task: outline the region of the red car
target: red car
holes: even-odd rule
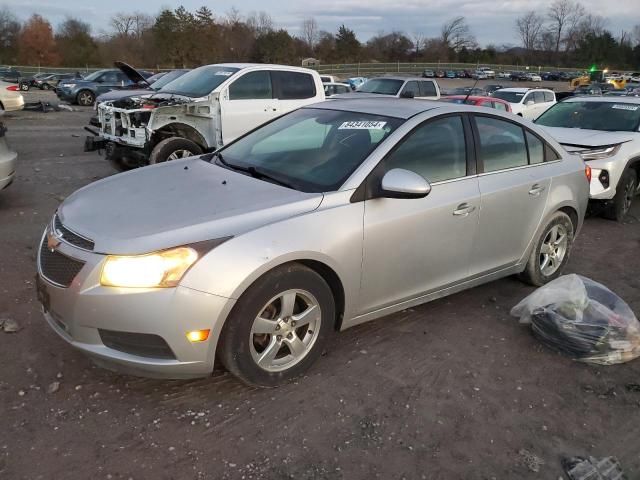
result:
[[[465,103],[471,105],[481,106],[509,112],[511,112],[511,108],[509,103],[501,99],[492,97],[480,96],[469,96],[468,98],[464,95],[454,95],[452,96],[441,97],[441,101],[460,104]]]

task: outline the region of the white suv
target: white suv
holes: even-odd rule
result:
[[[556,99],[555,94],[552,90],[546,89],[518,88],[504,88],[496,91],[491,95],[511,103],[512,112],[517,115],[533,120],[535,119],[550,107],[556,103]]]

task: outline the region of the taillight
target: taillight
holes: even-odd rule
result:
[[[589,183],[591,182],[592,174],[592,170],[590,166],[586,164],[585,169],[585,174],[587,179]]]
[[[6,90],[13,91],[18,91],[19,89],[20,88],[16,85],[11,85],[13,86],[6,87]]]
[[[142,107],[142,109],[146,109],[149,110],[157,108],[157,105],[153,104],[144,104]]]

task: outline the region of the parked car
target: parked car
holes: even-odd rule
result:
[[[455,95],[464,96],[484,96],[486,91],[482,88],[476,87],[456,87],[458,88],[450,89],[446,90],[445,94],[448,96],[457,96]]]
[[[163,87],[172,81],[190,71],[189,69],[178,69],[167,72],[160,74],[154,75],[146,79],[140,74],[143,79],[137,82],[134,87],[127,89],[112,90],[97,97],[95,104],[97,111],[97,105],[102,102],[109,101],[114,101],[130,97],[152,94],[159,91]]]
[[[422,76],[424,78],[435,78],[435,73],[433,70],[427,69],[423,71]]]
[[[538,74],[534,73],[528,73],[527,76],[527,80],[533,82],[540,82],[542,81],[542,77]]]
[[[11,150],[6,141],[6,135],[7,129],[0,120],[0,191],[6,188],[13,182],[15,175],[17,163],[17,153]],[[0,119],[4,114],[4,110],[0,110]]]
[[[349,84],[352,90],[355,90],[360,86],[368,80],[364,77],[353,77],[347,79],[346,83]]]
[[[497,78],[510,79],[512,73],[508,71],[503,71],[498,73]]]
[[[436,78],[445,78],[446,72],[442,70],[438,70],[435,72]]]
[[[425,79],[414,77],[379,77],[370,79],[357,89],[357,91],[348,96],[361,96],[365,94],[372,96],[387,96],[399,98],[406,98],[427,99],[436,100],[440,98],[440,90],[437,82],[432,79]]]
[[[127,167],[159,163],[218,149],[256,127],[298,107],[325,100],[324,89],[318,72],[304,68],[273,65],[237,63],[202,66],[183,75],[165,85],[154,94],[101,103],[98,107],[98,121],[101,126],[97,136],[85,142],[85,150],[106,148],[107,159],[123,163]]]
[[[590,95],[602,95],[603,92],[599,85],[595,84],[591,85],[585,85],[576,87],[573,91],[573,95],[579,96]]]
[[[299,109],[258,128],[210,155],[171,162],[101,179],[66,197],[43,234],[37,257],[37,289],[47,323],[65,341],[109,368],[141,375],[177,378],[209,376],[218,360],[231,372],[252,385],[274,386],[302,374],[328,347],[331,333],[514,273],[533,285],[542,285],[561,275],[582,224],[588,200],[588,182],[583,159],[569,154],[543,129],[510,114],[463,105],[382,98],[364,98],[327,101]]]
[[[525,72],[512,72],[509,78],[513,81],[526,81],[528,80],[527,73]]]
[[[501,89],[506,88],[502,85],[498,84],[491,84],[483,86],[483,89],[489,96],[494,92]]]
[[[484,72],[487,78],[491,79],[495,79],[496,78],[496,74],[494,70],[489,67],[481,67],[477,70]]]
[[[633,82],[640,82],[640,73],[636,72],[635,72],[631,74],[630,81]]]
[[[24,98],[20,91],[19,85],[0,81],[0,110],[9,111],[16,111],[24,109]]]
[[[138,83],[145,81],[146,78],[153,74],[149,72],[140,72],[121,62],[115,62],[118,68],[114,69],[105,69],[94,72],[81,79],[76,79],[61,81],[56,88],[56,93],[59,99],[65,101],[72,103],[76,103],[82,106],[92,106],[97,96],[112,90],[131,88],[135,88]]]
[[[561,79],[559,72],[543,72],[545,73],[541,74],[541,79],[545,81],[560,81]]]
[[[568,150],[579,154],[593,170],[590,186],[590,199],[603,204],[605,216],[621,222],[628,213],[634,199],[640,192],[639,182],[640,174],[640,98],[632,97],[605,97],[572,97],[551,108],[536,120],[536,124],[544,128]]]
[[[37,73],[32,76],[25,79],[29,84],[30,87],[34,87],[38,84],[36,84],[37,80],[53,75],[52,73],[47,73],[43,72],[41,73]]]
[[[450,103],[465,104],[485,107],[503,111],[511,112],[511,107],[509,103],[503,100],[496,98],[484,96],[477,96],[455,95],[453,96],[446,96],[441,98],[442,101]]]
[[[42,90],[53,90],[57,87],[60,82],[67,82],[75,80],[80,80],[84,77],[78,72],[74,73],[53,74],[40,79],[38,79],[34,82],[36,87],[40,88]]]
[[[456,72],[452,70],[450,70],[446,72],[446,78],[450,79],[454,79],[458,76],[456,76]]]
[[[6,69],[4,70],[0,70],[0,81],[7,83],[12,83],[17,84],[21,91],[29,91],[30,85],[28,79],[23,78],[21,72],[16,70],[10,69]]]
[[[335,95],[343,94],[347,93],[351,93],[351,88],[348,84],[342,83],[323,83],[326,98],[329,98]]]
[[[489,78],[484,70],[477,70],[473,72],[472,77],[473,79],[480,80],[488,79]]]
[[[322,83],[339,83],[337,79],[337,77],[330,75],[324,75],[324,74],[320,76],[320,78]]]
[[[512,112],[517,115],[530,119],[535,119],[547,109],[556,103],[555,93],[551,90],[547,89],[515,88],[506,88],[493,92],[492,97],[504,100],[511,104]]]

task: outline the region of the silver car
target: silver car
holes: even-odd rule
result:
[[[350,99],[325,102],[291,112],[251,132],[213,154],[170,162],[106,178],[83,188],[66,199],[44,232],[38,254],[38,290],[47,322],[62,338],[107,368],[148,376],[179,378],[210,375],[217,359],[245,382],[270,387],[302,373],[322,354],[333,332],[515,273],[533,285],[542,285],[562,273],[584,216],[590,187],[582,158],[568,153],[543,130],[512,115],[473,106],[391,99]]]

